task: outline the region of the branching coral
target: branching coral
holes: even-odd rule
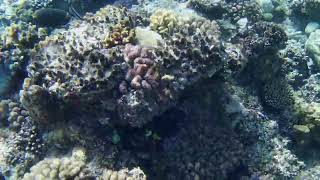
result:
[[[160,9],[153,13],[150,18],[150,28],[155,31],[159,32],[161,34],[166,34],[172,31],[173,27],[177,25],[177,21],[178,21],[176,16],[173,12],[168,10]]]
[[[285,79],[281,78],[277,78],[279,79],[273,79],[268,82],[264,85],[263,92],[264,102],[269,106],[275,109],[281,109],[279,110],[289,109],[293,107],[294,103],[294,99],[292,90],[290,86]]]
[[[26,173],[23,178],[23,180],[44,179],[52,180],[65,179],[75,179],[80,173],[83,168],[84,168],[85,164],[84,162],[71,158],[66,157],[61,159],[57,158],[47,158],[41,161],[32,167],[30,173]]]
[[[118,171],[113,171],[108,169],[104,170],[104,171],[101,177],[100,176],[101,180],[146,180],[147,178],[147,177],[142,170],[138,167],[139,168],[133,168],[133,169],[129,171],[128,169],[122,169]]]
[[[9,100],[4,100],[0,102],[1,112],[1,116],[2,126],[7,127],[10,131],[7,132],[7,137],[5,141],[8,147],[8,152],[2,154],[3,157],[9,165],[14,166],[19,169],[23,172],[30,164],[42,156],[45,144],[44,144],[38,128],[32,121],[28,111],[24,109],[20,103]]]
[[[135,36],[135,30],[130,27],[131,22],[128,20],[123,21],[125,22],[120,22],[120,23],[112,27],[111,28],[111,34],[106,37],[104,41],[105,41],[105,46],[108,47],[112,47],[117,45],[121,45],[132,42]]]
[[[249,26],[247,30],[243,33],[240,34],[240,38],[241,38],[244,44],[244,53],[248,56],[254,56],[274,53],[275,52],[279,50],[284,48],[288,37],[287,36],[283,29],[278,25],[272,23],[262,22],[258,22],[253,25],[254,26]]]
[[[0,71],[1,78],[0,79],[1,84],[0,89],[0,93],[9,93],[13,86],[15,86],[15,82],[21,80],[17,77],[24,73],[24,67],[28,59],[30,48],[32,48],[39,40],[43,39],[47,32],[43,29],[38,29],[33,25],[21,22],[16,24],[14,23],[6,28],[5,32],[1,34],[0,41],[0,66],[2,67]]]

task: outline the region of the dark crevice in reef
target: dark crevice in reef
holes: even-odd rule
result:
[[[179,132],[179,125],[184,121],[186,117],[185,113],[178,109],[174,108],[168,110],[161,115],[155,117],[153,121],[147,124],[142,128],[132,128],[128,127],[119,129],[120,138],[124,140],[120,142],[124,148],[129,150],[138,151],[146,151],[146,149],[151,148],[150,150],[154,151],[161,151],[161,144],[163,139],[174,136]]]

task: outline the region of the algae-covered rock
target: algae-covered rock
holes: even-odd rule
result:
[[[135,30],[135,38],[138,44],[141,46],[149,47],[154,48],[159,47],[160,44],[163,43],[163,39],[162,39],[161,35],[156,32],[149,29],[140,27],[136,27]]]
[[[305,28],[305,33],[309,34],[315,31],[320,28],[320,24],[317,22],[309,22]]]
[[[310,143],[314,143],[319,144],[320,142],[320,103],[310,102],[312,103],[307,103],[302,100],[298,98],[296,98],[296,100],[294,112],[298,118],[299,120],[298,124],[294,125],[293,127],[295,131],[296,135],[296,140],[299,145],[310,145]]]
[[[320,66],[320,30],[318,29],[311,33],[305,44],[305,47],[307,51],[308,52],[313,56],[315,63],[319,68]]]

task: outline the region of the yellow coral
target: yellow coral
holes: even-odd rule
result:
[[[138,167],[139,168],[133,168],[133,169],[129,171],[128,169],[124,169],[117,171],[113,171],[109,169],[104,170],[103,174],[102,175],[99,179],[100,180],[145,180],[147,179],[146,176],[142,170]]]
[[[82,169],[84,168],[85,164],[83,161],[76,160],[72,158],[68,158],[66,157],[61,159],[57,158],[47,158],[41,161],[32,167],[30,173],[26,173],[23,178],[23,180],[35,180],[33,179],[42,180],[60,180],[73,179],[77,176],[78,176]]]
[[[159,32],[161,34],[166,34],[171,31],[178,22],[177,17],[172,11],[162,9],[158,9],[150,18],[150,28],[155,31]]]
[[[297,98],[294,110],[295,110],[295,113],[300,120],[299,124],[294,125],[293,127],[296,132],[296,141],[300,144],[308,144],[313,141],[319,143],[320,143],[320,136],[319,132],[320,128],[320,103],[314,103],[316,102],[308,103],[307,103],[302,100],[298,98]]]
[[[110,35],[106,36],[105,40],[104,41],[106,47],[112,47],[118,45],[122,45],[127,43],[132,42],[135,36],[135,30],[130,28],[128,25],[124,24],[116,24],[112,29],[112,31]]]

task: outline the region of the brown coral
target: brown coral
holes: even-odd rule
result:
[[[106,37],[104,41],[106,47],[112,47],[118,45],[122,45],[127,43],[132,42],[135,36],[135,30],[130,28],[128,25],[128,23],[120,23],[122,24],[118,24],[113,27],[112,26],[111,34],[107,36]]]

